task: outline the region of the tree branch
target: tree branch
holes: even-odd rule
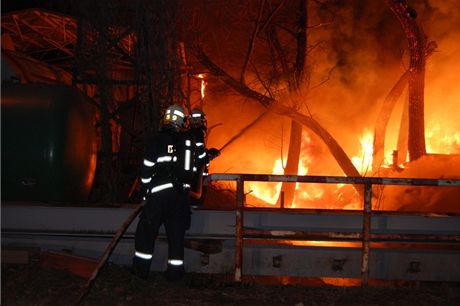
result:
[[[297,43],[296,59],[295,72],[295,88],[299,88],[303,80],[304,76],[306,62],[307,40],[307,34],[306,30],[307,26],[307,20],[308,16],[306,0],[299,0],[299,15],[300,13],[298,28],[296,37]]]
[[[275,99],[262,95],[240,83],[233,78],[214,63],[198,46],[192,49],[195,51],[197,59],[213,74],[220,79],[226,84],[244,96],[258,102],[271,111],[283,116],[286,116],[294,120],[307,127],[322,139],[344,172],[348,176],[361,176],[342,148],[330,133],[320,125],[317,121],[310,117],[299,113],[291,108],[282,105]],[[355,188],[361,195],[362,186],[356,185]],[[239,138],[242,134],[240,132]]]
[[[263,9],[265,4],[265,0],[262,0],[261,4],[260,5],[258,15],[254,29],[250,40],[248,49],[243,65],[241,72],[240,78],[240,82],[244,84],[245,83],[244,79],[244,75],[249,61],[253,51],[255,43],[255,40],[259,31],[260,22],[262,15]]]
[[[259,101],[264,107],[268,107],[275,99],[265,96],[237,81],[233,78],[227,73],[213,62],[203,51],[198,45],[191,49],[195,52],[195,56],[200,62],[203,65],[216,77],[220,79],[236,91],[246,97]]]

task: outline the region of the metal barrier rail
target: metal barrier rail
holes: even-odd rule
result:
[[[243,242],[244,238],[264,238],[269,241],[272,238],[306,238],[315,239],[319,238],[339,241],[362,240],[361,267],[361,285],[368,285],[369,281],[369,262],[370,242],[377,240],[420,241],[431,241],[453,243],[460,242],[460,235],[427,235],[407,234],[405,235],[371,234],[371,215],[374,213],[371,206],[372,192],[372,185],[400,185],[423,186],[441,186],[460,187],[460,179],[391,178],[377,177],[350,177],[328,176],[294,176],[255,174],[212,174],[208,177],[208,181],[236,181],[236,213],[235,228],[236,234],[235,267],[234,280],[238,282],[242,281],[243,249]],[[362,210],[358,210],[363,216],[363,225],[361,233],[325,232],[283,231],[278,231],[250,229],[244,229],[244,220],[243,218],[244,210],[250,210],[245,206],[244,183],[246,181],[317,183],[330,183],[345,184],[364,185],[364,193],[363,198],[364,204]],[[447,216],[446,214],[439,213],[442,215]]]

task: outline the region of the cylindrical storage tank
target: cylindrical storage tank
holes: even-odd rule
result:
[[[95,114],[94,109],[87,98],[77,89],[64,85],[34,84],[13,84],[3,83],[1,94],[1,170],[2,200],[7,201],[75,202],[85,202],[88,198],[94,176],[96,165],[97,143],[94,125]]]

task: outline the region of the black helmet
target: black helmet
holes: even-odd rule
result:
[[[166,110],[164,115],[162,124],[165,126],[170,126],[176,128],[174,129],[179,129],[184,128],[185,124],[185,120],[186,118],[185,113],[183,109],[180,105],[175,104],[170,106],[166,109]]]
[[[207,122],[205,116],[205,115],[200,109],[196,108],[192,110],[189,116],[189,119],[190,127],[195,128],[203,128],[205,131],[207,128]]]

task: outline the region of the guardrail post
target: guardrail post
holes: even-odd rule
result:
[[[284,191],[281,191],[280,194],[280,208],[284,209],[285,208],[284,205]]]
[[[372,184],[365,184],[364,195],[363,220],[363,225],[362,248],[362,254],[361,277],[361,285],[367,286],[369,279],[369,242],[370,238],[371,216],[371,206],[372,188]]]
[[[237,200],[235,228],[236,230],[236,235],[235,258],[235,273],[234,277],[236,282],[241,282],[242,276],[242,271],[243,249],[243,239],[242,235],[243,229],[243,222],[244,200],[244,180],[240,178],[236,180],[237,186],[237,193],[236,200]]]

